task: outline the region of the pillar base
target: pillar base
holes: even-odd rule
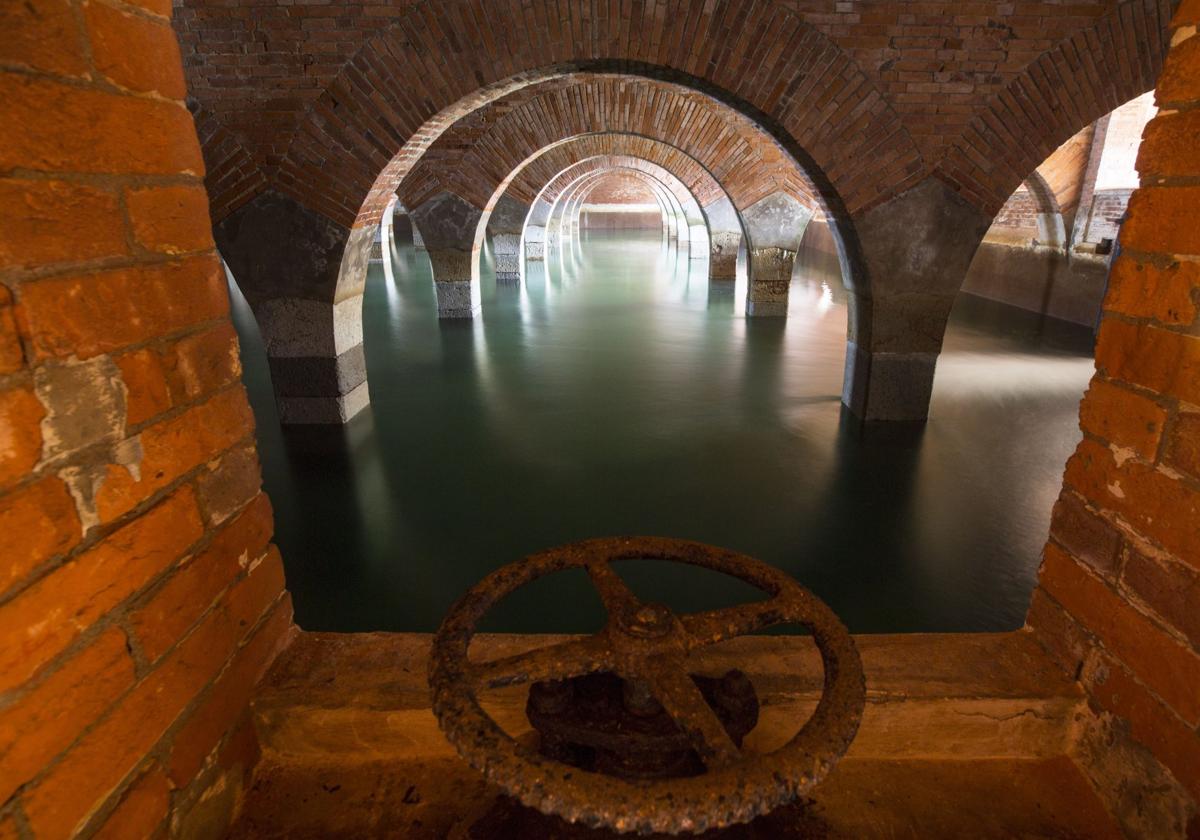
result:
[[[787,315],[788,305],[786,301],[748,301],[746,311],[747,316],[754,317],[784,317]]]
[[[369,404],[368,384],[364,381],[348,393],[335,396],[277,396],[277,407],[281,423],[287,425],[335,425],[344,424],[363,411]]]
[[[859,419],[869,421],[919,422],[927,420],[937,359],[937,353],[871,353],[852,344],[848,346],[842,401]]]
[[[435,287],[438,306],[438,317],[450,319],[473,318],[479,311],[481,306],[477,288],[470,280],[457,280],[455,281],[435,281]]]

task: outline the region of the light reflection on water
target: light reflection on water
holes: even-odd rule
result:
[[[688,537],[740,550],[776,564],[819,593],[856,632],[1006,630],[1022,624],[1066,457],[1078,439],[1075,411],[1091,370],[1090,337],[1072,328],[964,297],[954,317],[938,372],[930,423],[916,432],[862,435],[839,407],[847,310],[835,260],[808,253],[792,284],[788,319],[746,319],[744,277],[733,290],[709,286],[706,262],[663,250],[658,238],[591,234],[581,247],[530,266],[524,284],[497,286],[485,257],[482,316],[471,321],[439,322],[426,255],[404,247],[394,262],[394,286],[372,265],[363,311],[372,407],[345,429],[279,429],[262,348],[243,302],[234,300],[247,380],[258,421],[265,484],[276,508],[277,532],[300,625],[313,630],[432,630],[455,598],[488,571],[537,549],[598,534],[647,533]],[[529,631],[587,630],[598,625],[601,613],[584,580],[570,577],[537,588],[498,611],[490,629]],[[713,606],[746,593],[721,578],[631,565],[627,574],[646,594],[687,610]]]

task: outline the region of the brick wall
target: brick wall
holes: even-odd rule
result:
[[[1010,231],[1030,232],[1030,240],[1036,236],[1037,224],[1037,218],[1041,210],[1037,197],[1022,185],[1008,200],[994,219],[991,233],[999,229]]]
[[[1083,438],[1067,467],[1028,621],[1063,667],[1081,679],[1095,708],[1125,721],[1121,726],[1157,757],[1195,801],[1200,801],[1200,374],[1200,225],[1196,222],[1200,200],[1200,148],[1195,139],[1200,130],[1200,1],[1188,0],[1175,15],[1176,37],[1157,87],[1158,116],[1148,125],[1137,163],[1142,183],[1131,199],[1120,240],[1121,253],[1113,266],[1096,350],[1097,370],[1079,411]]]
[[[1090,211],[1090,215],[1081,240],[1085,242],[1098,243],[1105,237],[1116,241],[1119,229],[1127,209],[1133,190],[1129,189],[1113,189],[1095,192]]]
[[[223,276],[210,234],[199,144],[188,111],[169,3],[33,0],[0,11],[0,318],[0,640],[0,837],[149,836],[170,820],[177,832],[219,830],[254,756],[240,722],[250,688],[292,631],[279,553],[271,546],[271,505],[261,493],[251,413],[244,394]]]

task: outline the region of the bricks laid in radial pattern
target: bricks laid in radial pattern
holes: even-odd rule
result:
[[[260,492],[257,462],[223,276],[212,242],[199,145],[188,114],[168,5],[38,0],[0,12],[5,34],[0,55],[0,202],[0,558],[0,815],[0,837],[21,825],[21,838],[154,836],[171,824],[180,834],[219,834],[230,817],[247,768],[233,733],[252,685],[291,634],[291,611],[271,539],[271,510]],[[219,707],[219,726],[197,716]]]
[[[1066,469],[1064,497],[1075,501],[1057,506],[1029,621],[1043,642],[1069,672],[1079,673],[1097,709],[1127,719],[1133,738],[1151,751],[1171,774],[1144,802],[1170,803],[1176,783],[1195,801],[1200,799],[1200,626],[1200,430],[1195,407],[1200,398],[1200,320],[1196,307],[1200,240],[1197,236],[1195,172],[1200,171],[1200,144],[1179,142],[1180,115],[1200,108],[1200,39],[1186,17],[1200,11],[1195,4],[1181,8],[1173,46],[1157,91],[1158,115],[1150,124],[1137,163],[1145,184],[1134,193],[1120,237],[1121,250],[1113,268],[1096,350],[1097,373],[1080,409],[1083,438]],[[1094,780],[1103,787],[1133,784],[1101,770]],[[1115,554],[1110,535],[1119,535],[1120,551]]]

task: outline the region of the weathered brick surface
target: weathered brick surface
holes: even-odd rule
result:
[[[65,562],[61,567],[34,582],[0,610],[0,630],[6,639],[16,640],[0,650],[0,690],[13,689],[35,674],[110,610],[174,564],[203,533],[192,491],[186,487],[89,549]]]
[[[208,249],[211,240],[211,233],[208,222],[208,208],[207,197],[201,185],[188,185],[138,189],[127,192],[126,201],[136,241],[145,248],[166,253],[177,253]]]
[[[1109,277],[1109,287],[1105,302],[1108,311],[1148,321],[1156,321],[1165,325],[1184,326],[1192,324],[1197,318],[1197,295],[1200,291],[1200,263],[1168,260],[1161,263],[1138,259],[1123,253],[1114,262]]]
[[[33,0],[0,8],[0,314],[0,773],[0,835],[24,840],[73,836],[121,838],[162,835],[183,787],[202,800],[206,784],[240,784],[242,777],[196,778],[163,769],[175,749],[192,756],[248,755],[244,735],[191,722],[197,707],[221,707],[226,719],[243,714],[254,681],[291,634],[291,613],[277,556],[267,551],[272,529],[270,506],[258,493],[258,468],[223,276],[211,239],[199,146],[187,108],[169,3]]]
[[[1153,461],[1156,456],[1167,417],[1167,411],[1152,399],[1127,388],[1113,384],[1097,377],[1093,379],[1081,408],[1080,423],[1084,430],[1117,446],[1131,449],[1144,460]]]
[[[118,195],[111,190],[57,180],[8,179],[0,185],[0,268],[25,268],[42,264],[72,262],[125,255],[128,251]]]
[[[94,836],[98,840],[125,840],[129,838],[153,837],[157,828],[163,823],[168,812],[171,790],[167,779],[158,767],[153,766],[131,785],[115,809],[106,819]]]
[[[168,22],[131,13],[114,5],[109,5],[102,0],[88,0],[83,5],[85,19],[95,67],[116,85],[138,92],[154,92],[171,99],[182,100],[186,92],[180,61],[178,45]]]
[[[82,528],[73,500],[66,485],[57,476],[47,476],[0,497],[0,555],[5,561],[0,567],[0,594],[25,578],[42,563],[73,548],[81,540]]]
[[[1028,623],[1066,671],[1079,675],[1096,709],[1128,720],[1130,733],[1153,753],[1195,800],[1200,801],[1200,509],[1200,412],[1200,319],[1197,312],[1200,254],[1194,172],[1200,171],[1200,145],[1181,138],[1200,104],[1200,37],[1185,29],[1178,31],[1155,97],[1162,110],[1147,128],[1137,163],[1144,185],[1133,194],[1120,238],[1121,254],[1114,263],[1096,347],[1098,373],[1079,410],[1084,437],[1066,468],[1064,498],[1078,494],[1090,514],[1083,518],[1075,507],[1057,506]],[[1181,8],[1177,26],[1200,10],[1194,2]],[[1113,532],[1118,537],[1119,553],[1114,553]]]
[[[38,400],[31,387],[20,386],[0,392],[0,491],[28,473],[40,458],[42,439],[40,423],[46,412],[42,403]]]
[[[168,335],[227,315],[228,301],[224,277],[218,260],[211,254],[179,260],[50,278],[29,284],[22,290],[17,314],[24,322],[38,356],[75,356],[81,358],[111,352],[156,337]]]
[[[0,799],[7,800],[16,788],[34,778],[45,764],[65,749],[113,703],[134,681],[135,666],[126,649],[126,636],[118,629],[112,627],[34,689],[0,712]]]

